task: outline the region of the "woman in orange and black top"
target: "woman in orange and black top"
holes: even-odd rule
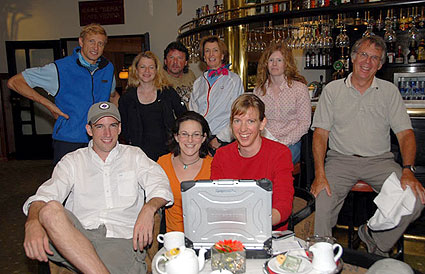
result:
[[[208,124],[202,115],[192,111],[188,111],[178,118],[176,121],[172,136],[170,138],[170,147],[171,153],[164,155],[159,158],[158,162],[167,174],[174,197],[174,204],[165,210],[166,228],[167,232],[172,231],[184,231],[182,205],[182,199],[180,187],[180,182],[190,180],[210,179],[210,169],[212,158],[208,154],[208,140],[210,136],[210,132]]]

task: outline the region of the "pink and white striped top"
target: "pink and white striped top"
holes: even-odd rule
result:
[[[268,121],[266,127],[275,138],[280,142],[288,146],[297,143],[303,135],[307,133],[311,123],[311,104],[307,86],[301,82],[293,81],[290,88],[285,80],[280,87],[280,92],[275,94],[269,86],[269,81],[266,82],[266,95],[262,96],[262,92],[260,88],[255,88],[254,93],[262,99],[266,107],[265,112],[267,120]]]

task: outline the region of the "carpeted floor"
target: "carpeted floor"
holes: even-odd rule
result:
[[[9,273],[38,273],[38,263],[27,258],[23,249],[24,225],[26,218],[22,211],[22,206],[26,199],[35,192],[39,185],[49,178],[53,168],[51,160],[31,161],[14,161],[0,162],[0,223],[0,273],[8,274]]]

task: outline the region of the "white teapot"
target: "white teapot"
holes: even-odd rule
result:
[[[339,259],[343,253],[343,249],[341,245],[337,244],[332,244],[325,242],[318,242],[308,248],[313,254],[313,268],[319,271],[327,273],[332,272],[337,268],[336,263]],[[337,255],[334,255],[334,249],[338,249]]]
[[[183,246],[172,250],[161,256],[156,262],[156,268],[159,273],[164,274],[197,274],[203,269],[205,262],[205,254],[207,250],[204,248],[199,249],[199,255],[197,258],[195,251],[189,248]],[[166,272],[162,271],[159,267],[159,263],[162,261],[165,261],[165,268]]]

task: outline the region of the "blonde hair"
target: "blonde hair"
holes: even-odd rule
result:
[[[266,89],[265,85],[270,75],[268,69],[268,61],[270,57],[274,52],[278,51],[282,53],[284,60],[284,76],[287,82],[289,87],[291,87],[293,81],[298,81],[302,83],[307,84],[306,80],[299,72],[296,66],[293,55],[291,49],[287,47],[286,43],[272,43],[263,53],[258,63],[257,73],[256,88],[260,88],[263,96],[266,94]]]
[[[252,93],[243,93],[232,103],[230,121],[230,123],[232,123],[235,116],[238,115],[243,115],[247,113],[249,108],[252,108],[258,110],[259,114],[259,121],[263,121],[265,117],[265,105],[264,103],[259,97]]]
[[[170,85],[166,78],[164,77],[165,73],[161,64],[158,58],[153,52],[149,51],[145,51],[138,54],[134,59],[131,66],[129,67],[129,71],[128,86],[131,87],[138,87],[140,84],[140,82],[137,75],[137,66],[141,58],[147,58],[153,60],[155,64],[156,72],[154,79],[154,84],[156,88],[161,90],[165,87],[169,86]]]
[[[204,48],[206,43],[212,43],[216,42],[221,52],[224,56],[223,60],[222,61],[221,60],[222,64],[227,64],[229,59],[229,55],[227,47],[225,43],[217,36],[206,36],[201,39],[200,46],[200,51],[201,59],[204,63],[205,62],[204,57]]]
[[[92,23],[83,27],[80,33],[80,35],[79,37],[84,39],[84,37],[88,34],[100,34],[105,36],[106,38],[107,36],[107,34],[105,30],[101,25],[96,23]]]

